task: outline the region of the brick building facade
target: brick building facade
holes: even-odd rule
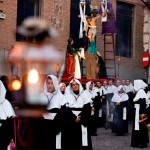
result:
[[[144,16],[143,3],[139,0],[108,0],[112,3],[115,14],[116,15],[117,6],[118,2],[120,2],[130,4],[133,6],[132,13],[133,14],[132,19],[132,30],[131,53],[131,57],[117,56],[116,57],[116,75],[120,77],[118,78],[124,79],[128,78],[134,80],[132,79],[141,78],[146,78],[146,72],[142,65],[143,42],[143,28]],[[71,0],[41,0],[40,3],[40,16],[48,21],[49,25],[57,29],[58,33],[58,37],[55,44],[56,44],[58,49],[64,51],[66,50],[67,42],[67,40],[70,35],[70,18],[71,4]],[[16,25],[17,15],[17,1],[19,0],[4,0],[0,1],[0,10],[4,13],[6,14],[5,19],[0,19],[0,50],[1,55],[0,70],[0,75],[4,74],[8,74],[11,75],[10,66],[6,64],[6,63],[2,58],[4,55],[3,50],[4,50],[8,51],[13,45],[16,41],[16,38],[14,33],[16,29],[17,23]],[[104,37],[101,33],[101,23],[99,19],[97,22],[97,34],[96,38],[97,48],[101,53],[103,58],[104,56]],[[95,6],[100,6],[100,1],[96,0],[91,0],[91,4]]]

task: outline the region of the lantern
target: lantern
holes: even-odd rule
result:
[[[56,75],[59,79],[60,70],[62,71],[64,70],[60,68],[64,65],[65,59],[65,55],[62,55],[62,52],[61,52],[55,47],[51,41],[51,38],[53,38],[57,36],[57,35],[56,31],[51,29],[48,25],[46,21],[42,19],[34,17],[30,17],[30,18],[25,19],[21,25],[22,26],[19,26],[17,30],[17,34],[23,36],[26,41],[16,43],[10,51],[9,56],[8,54],[8,59],[10,63],[18,67],[19,72],[20,76],[26,76],[23,80],[25,93],[24,94],[24,98],[21,103],[20,101],[21,107],[25,107],[25,109],[19,109],[19,116],[20,114],[31,115],[32,110],[36,110],[36,112],[40,112],[33,108],[42,108],[46,110],[46,105],[41,103],[39,100],[39,94],[42,92],[43,88],[43,82],[45,78],[44,77],[51,74]],[[24,111],[26,110],[30,110],[31,111]],[[34,113],[32,114],[36,114],[38,113]]]

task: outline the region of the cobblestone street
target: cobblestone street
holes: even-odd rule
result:
[[[129,131],[128,135],[122,136],[116,136],[115,134],[111,133],[111,129],[105,130],[105,128],[99,128],[98,131],[98,136],[92,136],[93,150],[141,150],[141,148],[134,148],[130,147],[131,136],[132,126],[133,125],[129,124]],[[150,148],[150,143],[149,143],[147,148],[143,148],[142,150],[149,150]],[[150,136],[150,131],[149,133],[149,138]]]

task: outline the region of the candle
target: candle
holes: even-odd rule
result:
[[[36,69],[33,69],[29,71],[28,76],[28,81],[26,89],[27,89],[27,102],[30,104],[37,104],[39,103],[38,99],[39,93],[39,88],[40,90],[38,82],[39,84],[39,78],[38,73]]]

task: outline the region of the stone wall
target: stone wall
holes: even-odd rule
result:
[[[67,43],[67,41],[69,37],[70,31],[69,32],[70,26],[70,0],[43,0],[42,3],[41,16],[47,20],[49,22],[50,26],[56,29],[58,33],[58,35],[57,39],[53,41],[56,45],[59,50],[66,51]]]

